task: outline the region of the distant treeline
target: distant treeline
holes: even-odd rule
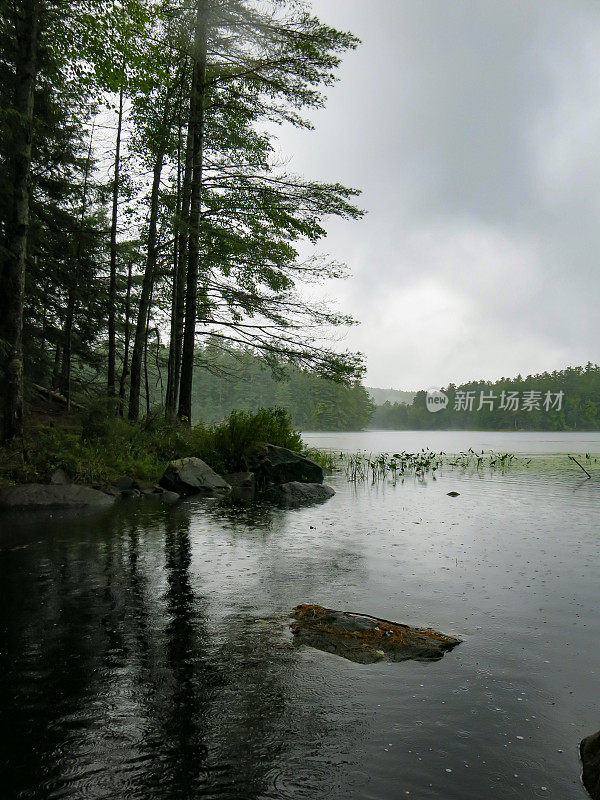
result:
[[[313,373],[290,366],[275,369],[275,378],[272,368],[268,368],[263,360],[248,350],[210,344],[204,348],[196,350],[196,363],[192,401],[193,418],[209,424],[222,421],[233,410],[255,411],[260,408],[278,406],[290,412],[294,425],[301,430],[361,430],[369,424],[374,410],[374,405],[365,388],[357,381],[347,386],[321,378]],[[152,403],[160,403],[160,385],[154,368],[151,373]]]
[[[376,408],[370,427],[391,430],[431,429],[496,430],[544,430],[563,431],[600,429],[600,366],[589,363],[584,367],[569,367],[564,370],[495,381],[475,381],[457,386],[452,384],[441,390],[448,398],[446,407],[433,413],[427,408],[427,391],[418,391],[412,404],[387,402]]]

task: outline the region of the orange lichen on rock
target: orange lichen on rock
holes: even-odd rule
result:
[[[292,625],[294,631],[305,643],[364,663],[385,658],[389,660],[402,660],[409,658],[428,660],[438,658],[458,644],[461,640],[427,628],[418,628],[362,614],[334,610],[314,604],[302,604],[293,609],[294,621]]]

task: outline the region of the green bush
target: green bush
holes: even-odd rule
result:
[[[225,421],[218,425],[207,428],[195,428],[193,434],[196,438],[196,454],[217,470],[221,472],[232,472],[246,469],[245,452],[252,443],[265,442],[295,450],[302,450],[301,434],[293,428],[290,414],[284,409],[276,407],[268,409],[260,409],[256,412],[233,411]]]

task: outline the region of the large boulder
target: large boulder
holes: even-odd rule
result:
[[[11,509],[48,509],[93,507],[97,508],[110,507],[114,502],[115,498],[105,493],[86,486],[72,484],[64,485],[30,484],[23,484],[0,490],[0,508]]]
[[[323,502],[334,496],[335,492],[331,487],[318,483],[305,483],[293,481],[268,488],[264,493],[264,498],[269,501],[283,508],[297,508]]]
[[[160,485],[166,489],[183,496],[199,494],[206,496],[211,496],[228,494],[231,490],[230,485],[200,458],[188,457],[171,462],[168,466],[160,481]]]
[[[323,483],[323,471],[320,466],[303,455],[285,448],[263,443],[250,446],[245,453],[245,459],[249,470],[254,473],[259,487],[264,487],[296,481],[306,483]]]
[[[333,653],[354,662],[366,664],[382,661],[402,661],[410,659],[421,661],[432,661],[441,659],[445,653],[460,643],[460,639],[426,628],[418,628],[366,615],[336,610],[310,604],[301,604],[294,609],[291,626],[297,642],[326,652]]]
[[[600,730],[582,740],[580,744],[580,753],[583,766],[582,780],[585,787],[594,800],[600,800]]]

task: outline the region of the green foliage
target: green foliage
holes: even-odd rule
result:
[[[600,366],[589,363],[585,366],[569,367],[563,370],[509,379],[504,377],[495,382],[475,381],[456,386],[451,384],[443,390],[449,397],[448,407],[435,413],[429,412],[426,407],[426,391],[419,391],[411,404],[387,402],[377,407],[372,423],[373,428],[397,430],[520,430],[555,431],[600,430]],[[516,392],[522,399],[524,392],[539,391],[541,398],[540,409],[526,410],[520,406],[517,410],[501,409],[499,401],[503,393]],[[456,394],[460,392],[474,392],[473,410],[456,410],[455,405]],[[556,393],[563,392],[562,408],[545,410],[542,402],[547,392]],[[478,411],[480,392],[488,396],[492,394],[496,397],[493,410],[486,404]]]
[[[249,349],[229,348],[212,341],[206,347],[197,349],[192,406],[194,418],[209,424],[221,421],[234,409],[250,412],[262,407],[278,406],[289,413],[295,427],[301,430],[362,430],[369,424],[373,411],[373,405],[365,388],[357,380],[348,385],[332,382],[310,371],[291,366],[283,367],[275,362],[269,365]],[[155,394],[153,401],[160,402],[161,398]]]
[[[158,482],[170,460],[191,456],[200,457],[219,473],[245,470],[244,452],[249,445],[258,442],[266,442],[296,450],[303,450],[300,434],[294,430],[289,414],[281,408],[261,409],[254,413],[233,411],[227,419],[218,425],[189,427],[169,425],[158,413],[151,414],[137,424],[114,416],[108,401],[92,403],[84,414],[84,424],[81,432],[68,431],[53,426],[42,429],[32,436],[27,443],[25,463],[11,459],[9,452],[0,452],[2,467],[0,475],[5,482],[46,481],[57,467],[63,469],[76,483],[105,484],[122,475]]]
[[[211,442],[212,452],[206,456],[223,471],[238,471],[246,468],[244,453],[249,445],[259,442],[266,442],[298,451],[302,449],[301,435],[293,429],[292,421],[288,412],[281,408],[271,409],[260,409],[255,413],[239,411],[232,411],[228,418],[221,424],[208,429],[207,443]]]

